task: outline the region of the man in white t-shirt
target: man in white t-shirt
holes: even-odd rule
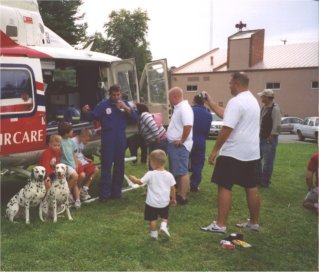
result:
[[[226,233],[226,225],[229,209],[230,211],[232,200],[232,186],[236,184],[245,188],[247,201],[250,214],[250,218],[247,222],[235,225],[238,227],[259,231],[259,226],[258,222],[259,218],[260,201],[257,186],[257,163],[260,158],[259,137],[260,108],[256,99],[248,89],[249,79],[245,73],[239,72],[235,72],[231,77],[229,84],[231,93],[234,97],[229,100],[225,109],[221,107],[208,96],[207,103],[214,112],[223,119],[223,126],[220,132],[215,145],[208,159],[210,164],[216,163],[212,177],[212,181],[218,185],[218,207],[217,220],[206,227],[202,227],[201,230],[213,232]],[[218,151],[220,156],[217,158]]]
[[[177,195],[176,199],[178,204],[182,205],[187,204],[187,194],[189,190],[189,183],[190,183],[188,171],[189,156],[193,145],[192,132],[194,117],[193,111],[187,100],[183,100],[183,90],[178,87],[173,87],[169,92],[169,100],[172,106],[174,106],[174,111],[167,130],[167,136],[168,142],[167,151],[169,159],[170,171],[175,177],[177,185]]]

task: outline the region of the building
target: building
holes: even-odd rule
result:
[[[250,79],[250,83],[249,87],[252,93],[257,96],[257,92],[266,88],[274,90],[276,100],[280,106],[283,116],[297,116],[303,118],[307,116],[317,116],[318,112],[318,42],[295,44],[286,43],[281,45],[269,46],[264,46],[264,40],[265,32],[263,28],[258,30],[240,31],[236,33],[228,38],[228,49],[222,49],[216,48],[181,66],[171,71],[171,86],[180,86],[185,92],[185,97],[191,102],[194,96],[197,92],[205,90],[221,105],[225,106],[227,102],[231,97],[230,91],[228,85],[231,74],[235,71],[245,71],[248,75]]]

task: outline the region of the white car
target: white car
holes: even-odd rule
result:
[[[287,132],[291,133],[292,134],[296,133],[296,125],[297,127],[299,123],[300,124],[304,121],[300,118],[296,117],[282,117],[281,120],[280,133]]]
[[[309,138],[318,140],[318,129],[319,117],[306,117],[301,124],[297,125],[296,128],[296,132],[300,141],[302,141],[306,138]]]
[[[217,138],[218,135],[223,125],[223,122],[221,118],[219,117],[214,113],[212,113],[212,120],[210,129],[208,137],[211,138]]]

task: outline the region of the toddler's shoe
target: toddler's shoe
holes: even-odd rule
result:
[[[156,231],[151,231],[150,234],[151,239],[156,240],[158,239],[158,232]]]
[[[168,230],[167,226],[161,226],[160,229],[161,234],[163,234],[168,238],[170,238],[170,234]]]

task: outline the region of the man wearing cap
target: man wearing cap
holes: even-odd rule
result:
[[[273,90],[269,89],[265,89],[257,94],[261,97],[261,101],[264,105],[261,110],[260,119],[260,144],[261,158],[259,163],[257,172],[258,178],[258,183],[263,187],[269,187],[271,183],[271,178],[273,170],[273,166],[275,158],[277,143],[278,145],[278,137],[280,129],[281,119],[281,113],[278,104],[274,102],[274,94]]]

